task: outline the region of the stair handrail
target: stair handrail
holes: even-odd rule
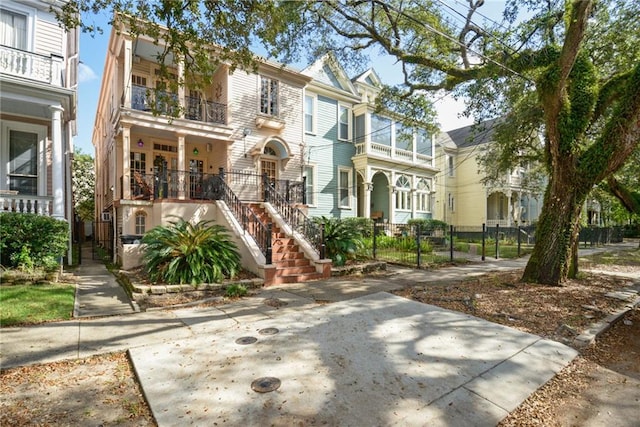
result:
[[[211,175],[206,185],[205,193],[207,197],[213,200],[221,200],[228,206],[231,212],[241,225],[243,230],[251,236],[265,257],[265,263],[268,265],[272,264],[272,223],[264,224],[259,218],[246,204],[242,203],[235,193],[231,189],[224,180],[224,173],[218,175]]]
[[[310,219],[298,208],[290,204],[283,195],[278,192],[271,183],[266,174],[263,178],[264,200],[272,205],[275,210],[283,219],[287,223],[291,226],[293,230],[298,231],[311,246],[322,260],[324,257],[324,238],[323,227],[321,227]]]

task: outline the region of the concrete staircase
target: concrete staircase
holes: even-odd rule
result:
[[[313,262],[307,258],[302,250],[294,238],[284,233],[282,229],[278,227],[269,214],[260,204],[252,203],[249,206],[256,216],[265,224],[272,223],[272,262],[275,267],[275,273],[271,279],[265,278],[265,285],[274,284],[295,283],[313,280],[317,280],[323,278],[323,274],[317,271]]]

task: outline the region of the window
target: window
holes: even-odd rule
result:
[[[267,115],[278,116],[279,110],[278,97],[279,99],[279,81],[265,77],[261,77],[260,102],[260,112]]]
[[[351,187],[352,173],[351,169],[339,168],[338,171],[338,190],[339,206],[342,208],[351,208]]]
[[[350,115],[350,109],[347,107],[342,105],[338,105],[338,139],[343,140],[350,140],[350,122],[351,124]]]
[[[453,156],[449,156],[447,157],[448,163],[448,175],[451,177],[455,176],[454,175],[454,160]]]
[[[395,128],[395,144],[396,148],[408,151],[413,151],[413,128],[405,126],[401,123],[396,123]]]
[[[34,133],[15,130],[9,130],[9,169],[8,174],[10,190],[15,190],[24,195],[38,195],[38,134]]]
[[[430,188],[428,180],[424,178],[419,178],[416,188],[416,211],[428,212],[431,210],[430,201]]]
[[[454,212],[455,210],[454,198],[452,194],[450,192],[448,195],[448,207],[451,212]]]
[[[305,95],[305,105],[304,118],[305,132],[310,133],[315,133],[315,108],[316,100],[315,96]]]
[[[404,175],[400,175],[396,181],[395,188],[395,205],[396,209],[401,210],[411,210],[411,193],[410,182],[408,178]]]
[[[143,212],[137,212],[135,216],[135,234],[138,235],[142,235],[145,233],[146,227],[146,214]]]
[[[391,120],[386,118],[381,117],[376,115],[371,115],[371,140],[372,142],[388,146],[391,146]]]
[[[306,204],[309,205],[316,205],[315,190],[315,165],[306,165],[304,169],[305,182]]]
[[[426,130],[422,129],[417,129],[417,153],[420,154],[432,157],[433,156],[432,151],[432,142],[431,138],[429,134]]]
[[[0,45],[8,46],[16,49],[27,50],[27,19],[26,15],[17,13],[4,9],[0,9]]]
[[[130,183],[132,196],[135,198],[144,198],[150,196],[151,192],[150,181],[150,177],[146,177],[146,154],[138,152],[130,152],[130,170],[131,176]]]

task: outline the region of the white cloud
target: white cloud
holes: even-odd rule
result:
[[[82,62],[79,62],[78,67],[78,77],[79,83],[83,83],[95,80],[98,78],[97,74],[87,65]]]

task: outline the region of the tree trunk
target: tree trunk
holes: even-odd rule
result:
[[[559,286],[570,277],[575,277],[578,271],[577,264],[577,249],[580,215],[586,195],[568,180],[557,179],[550,183],[546,190],[543,209],[536,228],[536,243],[523,274],[522,281],[527,282]]]

